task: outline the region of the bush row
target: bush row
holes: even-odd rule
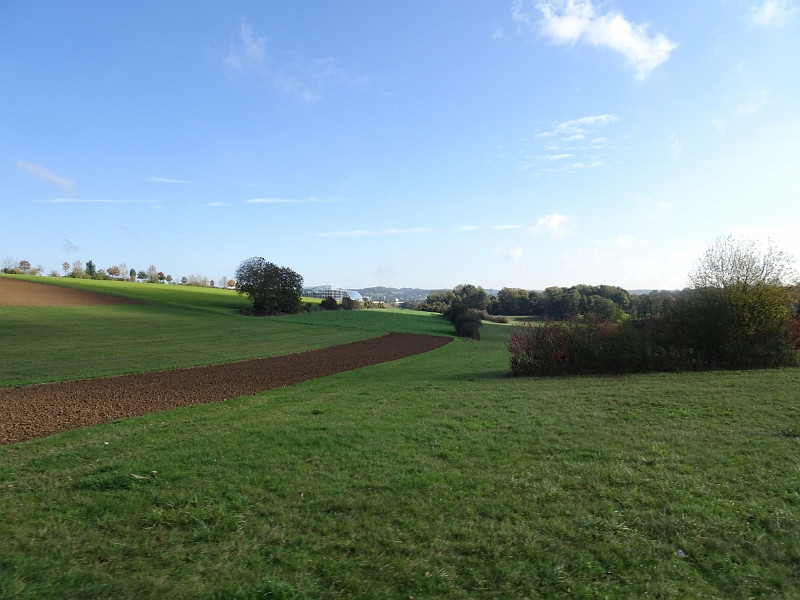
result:
[[[514,329],[508,345],[512,372],[518,375],[552,375],[722,369],[763,368],[796,365],[800,356],[800,317],[791,310],[787,291],[774,287],[756,300],[728,299],[710,290],[697,291],[678,302],[675,308],[665,315],[642,320],[615,323],[597,315],[588,315],[563,322],[546,321],[542,326],[526,324]]]

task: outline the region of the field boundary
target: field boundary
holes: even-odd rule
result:
[[[450,343],[454,338],[418,334],[390,333],[383,336],[336,346],[285,355],[204,366],[17,387],[0,389],[0,445],[43,437],[64,431],[177,408],[228,400],[342,372],[391,361],[431,351]]]

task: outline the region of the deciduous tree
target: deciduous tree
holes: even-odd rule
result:
[[[250,298],[255,314],[295,313],[300,309],[303,279],[299,274],[287,267],[279,267],[261,257],[253,257],[242,262],[237,269],[235,275],[237,292]]]

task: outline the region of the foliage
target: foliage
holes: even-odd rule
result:
[[[647,345],[647,337],[642,330],[638,330],[628,323],[616,324],[597,315],[588,315],[581,319],[573,318],[565,322],[546,321],[543,325],[521,324],[515,328],[508,343],[512,373],[516,375],[567,375],[601,373],[621,373],[654,370],[661,354],[650,355],[654,349]]]
[[[344,310],[360,310],[362,307],[360,301],[352,299],[346,295],[342,298],[341,305]]]
[[[139,280],[144,281],[146,280],[148,276],[147,272],[141,270],[136,273],[136,278]]]
[[[479,330],[482,325],[481,319],[479,314],[472,310],[467,310],[469,311],[462,312],[455,318],[454,323],[455,329],[458,336],[480,341],[480,334]]]
[[[87,275],[91,278],[95,278],[94,277],[97,272],[96,266],[95,265],[92,260],[88,260],[86,264],[84,270]]]
[[[462,284],[457,286],[452,290],[456,300],[471,309],[475,309],[479,310],[484,309],[488,306],[489,300],[488,296],[483,288],[479,286],[475,286],[471,284]]]
[[[504,323],[502,324],[508,323],[508,319],[504,316],[500,316],[490,315],[485,309],[480,311],[476,311],[479,316],[481,320],[488,321],[494,323]]]
[[[330,296],[323,299],[320,304],[321,307],[327,310],[337,310],[338,306],[339,306],[335,298]]]
[[[469,311],[469,307],[467,305],[460,302],[455,302],[448,306],[443,314],[444,317],[448,319],[451,323],[455,323],[456,318],[461,314]]]
[[[794,305],[798,300],[796,289],[787,285],[793,274],[789,256],[769,244],[763,252],[753,239],[738,240],[729,236],[718,240],[708,248],[690,276],[696,286],[665,302],[657,295],[650,295],[648,305],[640,304],[636,310],[649,316],[634,323],[615,324],[614,311],[599,310],[593,315],[580,319],[574,317],[564,324],[547,323],[542,327],[525,326],[515,331],[509,343],[512,371],[517,374],[551,375],[556,374],[635,372],[642,371],[766,368],[798,364],[799,359],[800,337]],[[586,305],[602,309],[603,303],[589,295]]]
[[[251,300],[253,313],[257,315],[285,313],[291,314],[298,312],[300,307],[303,279],[299,274],[287,267],[279,267],[261,257],[253,257],[242,262],[237,269],[235,275],[237,287],[237,293],[247,295]]]

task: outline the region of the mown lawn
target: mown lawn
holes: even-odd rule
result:
[[[800,369],[785,370],[539,379],[508,378],[507,326],[485,325],[481,343],[459,340],[430,353],[231,401],[136,418],[0,448],[0,598],[416,598],[796,598],[800,590]],[[372,312],[321,314],[325,319],[359,319],[375,319]],[[425,317],[396,313],[408,329],[429,325]]]

